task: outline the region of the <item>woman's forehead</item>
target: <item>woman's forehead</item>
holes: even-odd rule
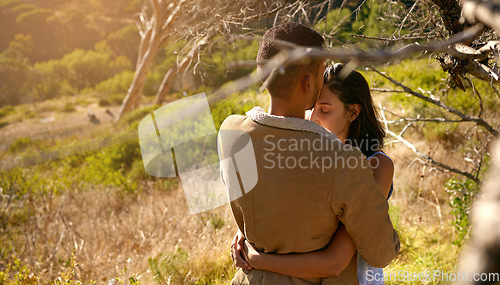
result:
[[[324,103],[337,104],[341,102],[339,98],[333,93],[327,85],[324,85],[322,89],[321,93],[318,99],[318,103]]]

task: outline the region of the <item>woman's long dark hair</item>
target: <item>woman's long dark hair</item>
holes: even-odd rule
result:
[[[383,140],[386,135],[381,123],[378,119],[378,112],[375,110],[368,83],[362,75],[358,72],[352,71],[344,78],[340,78],[340,72],[344,66],[341,64],[336,64],[326,69],[324,75],[324,83],[339,99],[345,106],[347,112],[353,112],[351,105],[358,104],[362,107],[356,119],[351,123],[347,138],[346,143],[357,147],[362,151],[364,155],[368,157],[381,150],[383,146]]]

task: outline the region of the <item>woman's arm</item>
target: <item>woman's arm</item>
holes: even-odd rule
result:
[[[280,254],[267,254],[259,252],[253,248],[251,244],[246,241],[243,253],[244,257],[253,268],[265,270],[274,272],[294,277],[305,278],[320,277],[337,276],[347,267],[356,251],[352,241],[344,226],[340,225],[329,246],[325,249],[312,252],[291,254],[284,255]]]
[[[382,154],[377,154],[371,158],[368,162],[373,171],[373,175],[376,182],[380,185],[383,196],[387,198],[392,184],[394,171],[394,164],[390,158]]]
[[[356,251],[353,241],[342,224],[337,231],[326,249],[305,253],[289,254],[285,255],[275,254],[267,254],[259,252],[246,241],[243,254],[247,262],[242,261],[239,253],[235,252],[233,253],[238,256],[239,261],[235,261],[236,265],[240,264],[242,268],[255,268],[274,272],[294,277],[305,278],[337,276],[347,267]],[[372,168],[375,181],[381,186],[381,190],[384,196],[387,197],[391,186],[394,169],[392,160],[381,154],[379,154],[370,159],[369,163]],[[243,237],[240,240],[235,238],[232,248],[241,248]]]

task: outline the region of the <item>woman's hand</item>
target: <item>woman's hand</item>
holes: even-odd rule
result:
[[[247,262],[244,258],[242,254],[242,250],[244,249],[244,245],[246,240],[242,233],[238,229],[238,231],[233,240],[230,247],[231,257],[235,266],[244,269],[252,269],[252,268]]]
[[[254,268],[259,269],[259,263],[258,265],[261,256],[266,254],[257,251],[256,249],[252,244],[245,239],[244,242],[243,251],[242,249],[242,254],[244,258],[251,267]]]

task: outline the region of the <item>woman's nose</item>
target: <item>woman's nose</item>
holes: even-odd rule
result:
[[[317,115],[316,112],[313,111],[311,114],[310,118],[309,120],[313,121],[319,124],[319,120]]]

